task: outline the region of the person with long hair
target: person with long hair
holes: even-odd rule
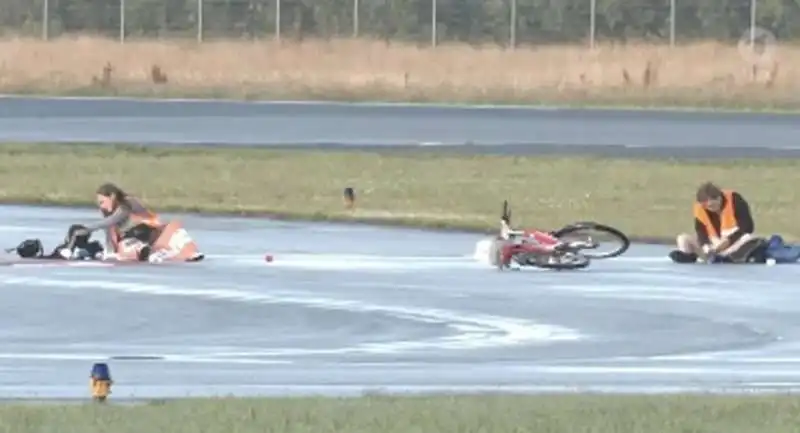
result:
[[[45,255],[41,241],[37,239],[28,239],[19,244],[16,250],[20,258],[89,259],[102,260],[113,259],[119,261],[146,261],[152,263],[158,263],[166,260],[196,262],[204,259],[204,255],[179,221],[162,222],[157,214],[148,209],[139,199],[130,195],[113,183],[105,183],[96,188],[96,202],[103,219],[86,224],[72,224],[64,241],[53,253]],[[90,239],[91,234],[98,231],[105,231],[105,247]]]
[[[87,235],[100,230],[105,231],[106,251],[117,253],[122,248],[135,249],[143,257],[139,258],[145,261],[152,244],[159,236],[162,225],[157,214],[151,211],[138,199],[129,195],[114,183],[103,183],[96,191],[96,197],[97,205],[103,216],[102,220],[82,225],[82,229],[76,232],[77,236]]]

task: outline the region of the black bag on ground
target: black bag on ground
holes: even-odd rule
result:
[[[21,242],[16,248],[16,252],[19,257],[24,258],[37,258],[42,256],[44,251],[41,241],[38,239],[29,239]]]
[[[90,241],[90,235],[82,235],[76,236],[73,243],[73,237],[78,230],[85,228],[84,226],[75,224],[70,227],[63,243],[59,245],[48,255],[44,255],[44,249],[40,239],[28,239],[21,242],[16,248],[17,255],[22,258],[37,259],[68,259],[60,252],[72,244],[68,256],[72,257],[74,252],[79,251],[78,257],[94,259],[97,255],[103,251],[103,247],[98,241]]]

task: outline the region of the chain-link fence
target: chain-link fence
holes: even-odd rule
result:
[[[513,47],[522,44],[581,43],[591,46],[602,41],[648,41],[676,45],[687,41],[708,39],[736,41],[744,38],[753,41],[766,32],[783,40],[791,39],[800,32],[800,4],[779,0],[1,0],[0,25],[4,33],[49,38],[70,34],[94,34],[126,40],[132,38],[191,38],[200,41],[221,38],[315,38],[362,37],[436,45],[455,41],[474,44],[494,44]]]

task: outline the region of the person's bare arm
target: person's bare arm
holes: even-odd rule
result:
[[[130,216],[130,210],[123,206],[120,206],[110,215],[96,222],[85,225],[87,235],[88,234],[100,230],[107,230],[118,225]]]
[[[127,218],[130,216],[131,212],[126,206],[119,206],[112,214],[98,221],[84,225],[85,228],[76,233],[76,235],[87,235],[94,232],[102,230],[105,232],[105,244],[106,250],[111,250],[113,243],[112,230]]]

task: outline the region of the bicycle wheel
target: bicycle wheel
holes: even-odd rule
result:
[[[598,246],[596,248],[580,250],[582,254],[592,259],[603,259],[617,257],[625,253],[630,248],[630,240],[624,233],[617,229],[603,224],[592,222],[577,222],[566,226],[554,232],[553,235],[563,241],[569,242],[580,241],[588,242],[590,240]]]

